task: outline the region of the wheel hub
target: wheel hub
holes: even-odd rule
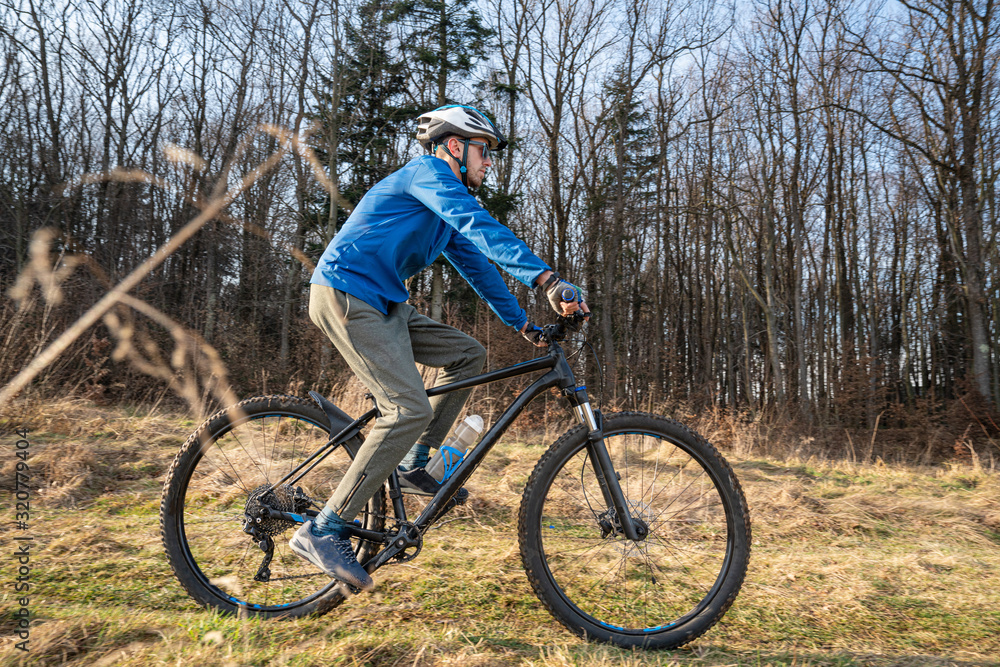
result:
[[[271,509],[283,512],[301,513],[313,503],[300,487],[294,488],[286,484],[271,489],[269,484],[264,484],[251,491],[245,506],[244,515],[244,531],[258,539],[277,535],[297,525],[294,521],[272,518],[266,510]]]
[[[598,524],[601,529],[602,538],[606,538],[610,535],[625,537],[625,533],[621,520],[613,507],[598,517]],[[637,541],[644,541],[648,535],[649,531],[648,524],[644,518],[644,514],[648,516],[649,510],[648,504],[643,508],[639,508],[633,507],[634,513],[631,518],[639,540]]]

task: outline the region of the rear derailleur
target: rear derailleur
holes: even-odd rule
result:
[[[260,582],[269,582],[271,575],[270,564],[273,560],[275,543],[272,536],[280,534],[289,528],[298,525],[295,521],[283,518],[273,518],[271,510],[287,513],[303,514],[313,502],[300,487],[293,488],[288,485],[272,488],[268,483],[252,490],[244,508],[243,525],[243,532],[251,536],[259,549],[264,553],[264,557],[252,580]]]

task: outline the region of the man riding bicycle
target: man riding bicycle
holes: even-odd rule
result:
[[[326,334],[373,396],[380,414],[343,479],[316,519],[303,524],[288,542],[293,551],[337,579],[362,590],[371,590],[375,583],[357,561],[346,528],[397,467],[401,486],[408,492],[434,496],[440,485],[425,469],[430,448],[440,447],[471,391],[457,391],[428,399],[416,363],[440,369],[435,386],[477,375],[485,364],[485,349],[474,338],[423,315],[410,305],[404,281],[430,265],[442,253],[499,317],[535,345],[543,346],[540,329],[531,323],[489,259],[526,285],[541,288],[559,315],[589,311],[578,288],[564,281],[505,226],[490,216],[469,191],[480,186],[492,162],[490,153],[508,145],[504,137],[484,114],[471,106],[447,105],[420,116],[416,138],[429,154],[415,159],[371,188],[327,247],[311,278],[310,317]]]

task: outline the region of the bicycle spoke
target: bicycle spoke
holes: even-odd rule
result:
[[[654,539],[671,554],[685,572],[693,575],[681,559],[677,556],[675,551],[659,537],[655,535]],[[710,571],[708,573],[710,577],[714,576]],[[709,586],[704,590],[708,590]],[[699,580],[699,586],[701,583]]]
[[[723,507],[721,500],[702,505],[691,507],[686,507],[671,513],[670,516],[674,516],[686,510],[690,511],[695,510],[703,509],[711,507]],[[667,511],[665,510],[652,519],[655,521],[660,521],[660,517]],[[662,523],[675,522],[681,522],[681,520],[664,519]],[[693,502],[696,502],[697,497]]]
[[[259,460],[254,458],[249,452],[243,444],[235,430],[232,433],[234,440],[262,477],[264,482],[266,483],[267,479],[266,473],[260,469]]]
[[[588,565],[596,558],[600,555],[599,551],[594,554],[585,562],[581,565],[577,565],[577,569],[582,571]],[[585,553],[595,549],[599,548],[604,545],[596,544],[589,548],[584,550]],[[552,556],[560,555],[558,552]],[[569,565],[568,561],[566,564]],[[581,553],[581,558],[583,555]]]
[[[235,467],[227,461],[229,467],[237,477],[232,477],[229,473],[218,464],[208,452],[205,452],[202,457],[202,460],[209,462],[226,480],[230,485],[239,486],[243,491],[248,492],[250,490],[242,481]],[[210,479],[210,473],[204,472],[200,474],[203,479]],[[226,458],[224,452],[221,454]]]
[[[686,461],[684,465],[679,468],[677,472],[674,476],[674,480],[686,468],[688,464],[692,462],[694,459],[689,457],[688,461]],[[670,486],[664,485],[660,492],[659,491],[655,497],[651,499],[650,504],[651,504]],[[697,480],[693,480],[685,489],[681,491],[681,493],[688,488]],[[704,471],[701,472],[704,474]]]

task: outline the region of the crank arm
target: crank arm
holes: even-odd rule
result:
[[[265,510],[267,518],[287,521],[301,524],[308,520],[316,518],[319,514],[318,511],[310,509],[305,510],[300,514],[289,512],[285,512],[271,508],[262,508],[262,515]],[[378,543],[383,543],[386,537],[384,533],[364,529],[352,523],[347,525],[348,530],[355,536],[368,541]]]
[[[399,557],[408,548],[416,547],[418,552],[422,545],[422,538],[418,533],[415,538],[409,535],[407,526],[402,526],[396,536],[391,538],[386,547],[363,565],[364,569],[368,572],[371,573],[388,563],[391,559]],[[387,536],[379,534],[383,538]],[[360,530],[355,527],[354,531]]]

